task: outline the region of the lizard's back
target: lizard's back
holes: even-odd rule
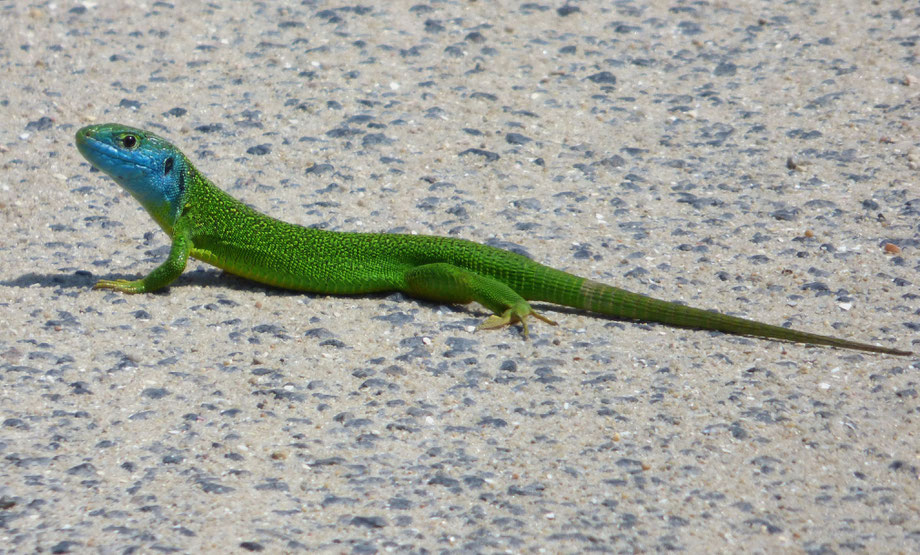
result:
[[[447,263],[501,280],[516,290],[526,289],[537,274],[550,269],[518,254],[460,239],[423,235],[339,232],[309,228],[275,219],[243,204],[205,180],[194,185],[184,216],[190,228],[194,247],[190,253],[193,257],[237,275],[275,286],[318,293],[345,294],[404,289],[404,275],[409,269],[431,263]]]

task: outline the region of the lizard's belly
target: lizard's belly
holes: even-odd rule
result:
[[[235,275],[261,283],[286,289],[325,294],[354,294],[387,291],[398,289],[386,272],[373,271],[354,261],[307,258],[299,258],[295,256],[271,255],[259,252],[235,249],[231,252],[217,252],[213,250],[196,248],[191,250],[190,256]]]

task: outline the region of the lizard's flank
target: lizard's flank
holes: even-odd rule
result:
[[[534,311],[528,301],[548,302],[619,318],[758,337],[897,355],[913,354],[907,351],[805,332],[694,308],[637,294],[545,266],[518,254],[460,239],[418,235],[335,232],[308,228],[274,219],[246,206],[208,181],[174,145],[152,133],[118,124],[104,124],[81,128],[76,135],[76,146],[89,163],[107,174],[138,200],[173,241],[167,260],[140,280],[100,280],[95,287],[129,293],[151,292],[169,285],[182,273],[190,256],[237,275],[277,287],[323,294],[357,294],[397,290],[411,296],[446,303],[478,302],[493,313],[479,328],[495,328],[520,322],[526,335],[530,316],[551,324],[555,323]]]

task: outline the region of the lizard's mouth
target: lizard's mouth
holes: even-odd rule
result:
[[[120,167],[132,166],[138,168],[150,169],[151,167],[143,157],[126,155],[118,148],[106,141],[95,138],[90,128],[82,128],[77,132],[75,141],[78,151],[96,168],[107,173],[115,171]]]

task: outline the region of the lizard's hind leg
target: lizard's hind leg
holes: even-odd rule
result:
[[[504,283],[494,279],[448,263],[432,263],[409,269],[404,276],[405,286],[403,291],[412,296],[441,302],[465,304],[474,301],[478,302],[494,313],[480,325],[478,329],[493,329],[520,322],[523,328],[524,336],[528,335],[527,317],[532,316],[552,325],[557,325],[553,321],[535,312],[524,298]]]

